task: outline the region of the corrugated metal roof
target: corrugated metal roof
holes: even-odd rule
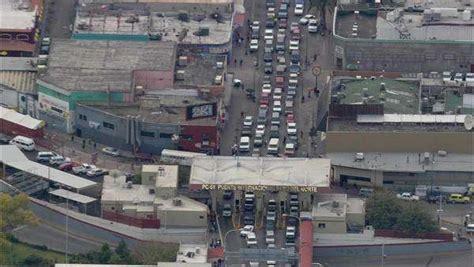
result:
[[[357,122],[360,123],[427,123],[458,123],[463,124],[465,119],[466,115],[447,115],[415,114],[385,114],[383,115],[357,115]]]
[[[36,73],[27,71],[0,71],[0,84],[14,89],[20,92],[29,93],[36,93]]]
[[[44,124],[42,120],[38,120],[29,116],[30,115],[24,115],[15,111],[15,110],[8,109],[0,106],[0,119],[1,119],[20,125],[30,129],[35,130],[40,128],[44,126]]]

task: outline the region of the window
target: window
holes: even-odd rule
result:
[[[85,121],[87,121],[87,116],[85,115],[79,114],[79,119]]]
[[[318,226],[318,228],[323,229],[327,226],[326,225],[325,223],[319,223]]]
[[[115,129],[115,125],[110,123],[104,122],[103,121],[103,126],[104,128],[108,128],[114,130]]]
[[[153,138],[155,137],[155,133],[154,132],[146,131],[141,131],[141,136],[148,137],[153,137]]]
[[[204,219],[204,216],[199,216],[200,219]]]
[[[55,107],[51,107],[51,111],[52,110],[58,113],[62,114],[63,112],[64,111]]]
[[[192,141],[193,137],[192,139],[192,135],[182,134],[178,137],[180,137],[180,139],[190,141]]]
[[[167,138],[171,139],[173,134],[164,133],[160,133],[159,137],[162,138]]]

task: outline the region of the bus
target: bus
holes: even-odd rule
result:
[[[206,156],[206,154],[202,153],[191,152],[185,151],[172,150],[168,149],[164,149],[161,154],[160,161],[164,163],[172,164],[176,164],[188,166],[191,166],[193,158],[196,157],[202,156]]]

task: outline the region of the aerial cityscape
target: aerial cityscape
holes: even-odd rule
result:
[[[397,267],[474,267],[474,0],[0,0],[0,266],[77,267],[275,267]]]

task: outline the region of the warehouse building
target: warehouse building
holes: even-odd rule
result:
[[[403,1],[404,6],[379,6],[368,4],[339,5],[334,12],[333,27],[335,64],[340,69],[383,71],[424,72],[439,71],[437,72],[452,71],[464,73],[474,72],[474,57],[472,52],[474,48],[472,20],[472,9],[467,5],[470,1],[419,0],[421,1]]]
[[[172,42],[141,42],[107,41],[56,40],[52,43],[48,63],[48,67],[38,80],[38,90],[39,112],[40,118],[46,121],[50,126],[72,134],[75,130],[74,123],[76,104],[81,101],[106,104],[115,103],[134,103],[137,87],[143,90],[171,88],[174,80],[174,70],[176,50],[176,45]]]
[[[330,167],[330,159],[324,159],[300,158],[240,157],[218,156],[206,156],[194,158],[191,168],[190,189],[195,191],[208,190],[211,196],[212,208],[216,212],[218,199],[222,198],[225,190],[233,191],[234,208],[243,205],[244,192],[254,192],[256,196],[256,211],[261,211],[269,199],[275,199],[280,206],[281,211],[286,209],[290,192],[298,193],[301,210],[306,211],[311,210],[315,193],[320,189],[329,187]]]
[[[207,216],[208,210],[207,206],[199,202],[177,194],[178,172],[178,166],[170,165],[143,165],[143,174],[145,178],[143,184],[134,184],[130,181],[127,181],[125,176],[114,177],[105,175],[104,179],[101,202],[102,208],[102,217],[124,223],[128,220],[139,219],[143,219],[148,222],[153,222],[146,226],[153,228],[200,227],[207,227]]]
[[[13,110],[5,108],[0,106],[0,132],[8,135],[13,136],[20,135],[32,138],[42,138],[44,134],[44,128],[45,124],[44,121],[33,118],[28,115],[24,115]]]

